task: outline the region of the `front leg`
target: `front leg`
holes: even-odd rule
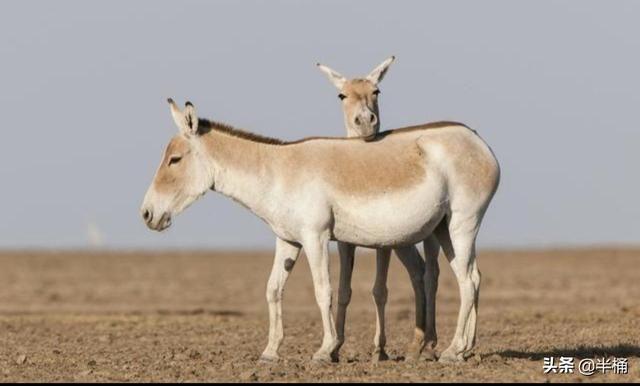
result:
[[[376,275],[372,293],[376,308],[376,330],[374,338],[374,351],[372,357],[373,362],[377,362],[381,360],[387,360],[388,356],[385,351],[386,340],[385,325],[385,308],[388,296],[387,281],[390,259],[391,250],[387,248],[380,248],[376,250]]]
[[[300,246],[290,243],[277,237],[274,262],[267,287],[266,296],[269,308],[269,339],[268,344],[261,357],[261,361],[275,361],[279,358],[278,354],[278,350],[284,337],[282,318],[282,295],[286,281],[300,253]]]
[[[413,362],[418,359],[424,347],[425,341],[425,298],[424,275],[425,270],[424,263],[418,252],[416,247],[412,245],[408,247],[395,248],[396,253],[407,271],[409,275],[414,292],[415,300],[415,327],[413,340],[409,347],[406,359]]]
[[[313,356],[313,361],[328,362],[332,361],[332,354],[337,345],[338,341],[331,309],[332,291],[330,281],[328,244],[329,238],[327,233],[320,234],[312,234],[304,239],[303,246],[306,253],[312,276],[315,292],[316,300],[321,313],[324,333],[322,344],[320,348]]]
[[[340,259],[340,278],[338,294],[338,305],[336,321],[336,326],[338,343],[332,355],[334,361],[338,361],[339,355],[339,351],[345,340],[345,333],[344,335],[347,308],[350,302],[352,290],[351,289],[351,281],[354,263],[355,246],[354,245],[342,242],[338,242],[338,248]]]

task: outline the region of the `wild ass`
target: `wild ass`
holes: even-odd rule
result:
[[[331,310],[328,241],[337,240],[356,245],[377,248],[409,246],[425,240],[434,230],[458,280],[461,297],[461,306],[453,342],[441,355],[442,360],[461,360],[474,345],[480,276],[475,257],[475,240],[482,218],[498,186],[499,166],[491,150],[475,132],[460,123],[444,122],[417,126],[380,133],[375,141],[367,143],[357,138],[314,138],[290,142],[259,136],[213,122],[199,119],[192,104],[188,103],[182,112],[173,101],[169,100],[173,117],[180,131],[170,141],[141,207],[141,214],[148,227],[159,232],[171,226],[171,219],[212,188],[242,204],[266,222],[277,236],[275,257],[267,292],[270,321],[269,342],[261,357],[267,360],[276,359],[283,336],[281,299],[285,282],[301,250],[305,249],[312,276],[317,303],[321,312],[324,335],[320,349],[313,356],[314,360],[329,361],[338,341]]]
[[[348,137],[361,137],[368,141],[374,140],[380,129],[380,119],[378,103],[379,90],[378,85],[395,59],[394,55],[386,59],[366,76],[362,78],[347,79],[335,70],[318,63],[318,67],[338,90],[343,110],[344,122]],[[425,264],[414,245],[395,249],[398,257],[408,272],[415,295],[416,309],[416,324],[414,336],[406,357],[410,360],[418,359],[424,346],[428,359],[435,360],[436,335],[435,330],[435,309],[426,314],[432,317],[428,324],[425,320],[425,292],[432,293],[435,300],[435,288],[432,283],[437,283],[437,277],[431,278],[432,269],[427,280],[423,281]],[[385,331],[385,309],[388,292],[386,285],[390,260],[391,248],[377,248],[376,253],[376,275],[372,292],[376,309],[376,332],[374,338],[373,361],[388,359],[385,349],[386,340]],[[340,257],[340,276],[336,322],[338,345],[334,354],[337,360],[338,352],[344,341],[346,311],[351,299],[351,283],[356,245],[338,241],[338,249]],[[438,243],[431,235],[427,240],[434,242],[435,246],[428,250],[425,240],[425,252],[430,254],[429,262],[435,261],[437,266]],[[385,159],[378,161],[383,163]],[[434,301],[429,304],[433,306]]]

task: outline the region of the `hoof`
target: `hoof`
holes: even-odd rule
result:
[[[377,363],[381,361],[385,361],[389,360],[389,356],[387,354],[384,350],[375,350],[373,354],[372,353],[372,358],[371,360],[373,363]]]
[[[324,353],[316,353],[312,358],[312,363],[318,365],[325,365],[330,364],[334,362],[334,359],[332,355]]]
[[[407,352],[405,359],[403,360],[408,363],[415,363],[419,360],[420,356],[420,352],[410,351],[411,352]]]
[[[451,350],[445,350],[441,355],[439,359],[438,360],[439,363],[457,363],[464,362],[464,358],[462,353],[458,354],[455,353]]]
[[[426,361],[432,361],[434,362],[438,360],[438,357],[435,349],[427,348],[422,352]]]
[[[333,349],[330,354],[331,360],[334,364],[339,362],[339,352],[344,343],[344,337],[340,338],[339,338],[338,342]]]
[[[262,354],[259,359],[258,362],[260,364],[271,364],[275,363],[279,361],[279,358],[276,354],[275,356],[273,355]]]
[[[407,354],[405,358],[406,363],[407,362],[417,362],[419,359],[424,347],[424,344],[420,343],[412,343],[407,349]]]

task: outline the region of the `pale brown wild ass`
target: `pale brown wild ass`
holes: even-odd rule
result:
[[[424,240],[435,232],[458,280],[461,298],[461,305],[453,343],[441,354],[440,360],[461,360],[474,347],[480,276],[475,257],[475,240],[484,214],[498,186],[499,166],[491,150],[475,132],[463,125],[452,123],[420,126],[380,133],[378,140],[367,143],[360,139],[318,138],[288,143],[245,133],[216,123],[198,119],[193,105],[188,103],[183,112],[170,100],[172,115],[180,131],[170,142],[142,204],[141,214],[148,227],[159,231],[171,226],[171,219],[212,188],[239,202],[265,221],[277,236],[276,253],[267,291],[270,319],[269,343],[262,356],[266,360],[276,359],[283,336],[281,298],[290,269],[304,247],[310,265],[317,302],[321,312],[324,334],[321,347],[314,355],[314,360],[329,361],[338,341],[331,310],[328,240],[338,240],[356,245],[378,248],[409,246]],[[379,164],[379,159],[389,159],[385,164]]]
[[[380,129],[380,120],[378,98],[380,93],[379,84],[396,58],[392,56],[385,60],[366,76],[361,78],[348,79],[333,69],[318,63],[318,67],[338,90],[343,112],[345,126],[348,137],[361,137],[368,141],[374,140]],[[431,268],[428,276],[423,280],[425,273],[425,264],[414,245],[395,249],[397,255],[409,274],[415,297],[415,330],[406,356],[406,360],[416,360],[424,348],[427,359],[436,360],[435,347],[437,341],[435,326],[435,290],[437,286],[437,273]],[[391,252],[390,248],[377,248],[376,253],[376,275],[372,292],[376,309],[376,331],[374,337],[373,361],[386,360],[388,356],[385,351],[386,340],[385,327],[385,308],[388,296],[387,279]],[[338,249],[340,257],[340,278],[338,294],[338,306],[336,320],[336,328],[338,336],[338,344],[334,356],[337,360],[339,350],[345,339],[344,333],[345,329],[346,311],[351,299],[351,279],[354,265],[355,245],[338,241]],[[431,236],[425,240],[425,253],[429,255],[428,262],[437,264],[437,257],[439,246],[435,237]],[[430,300],[425,300],[425,292],[431,296]],[[427,304],[433,308],[428,311],[424,310]],[[385,158],[377,163],[385,163]]]

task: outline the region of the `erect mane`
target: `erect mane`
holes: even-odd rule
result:
[[[285,145],[287,142],[280,139],[264,136],[239,129],[233,127],[227,124],[200,118],[198,124],[198,130],[204,133],[214,130],[228,134],[232,136],[241,138],[256,142],[277,145]]]

